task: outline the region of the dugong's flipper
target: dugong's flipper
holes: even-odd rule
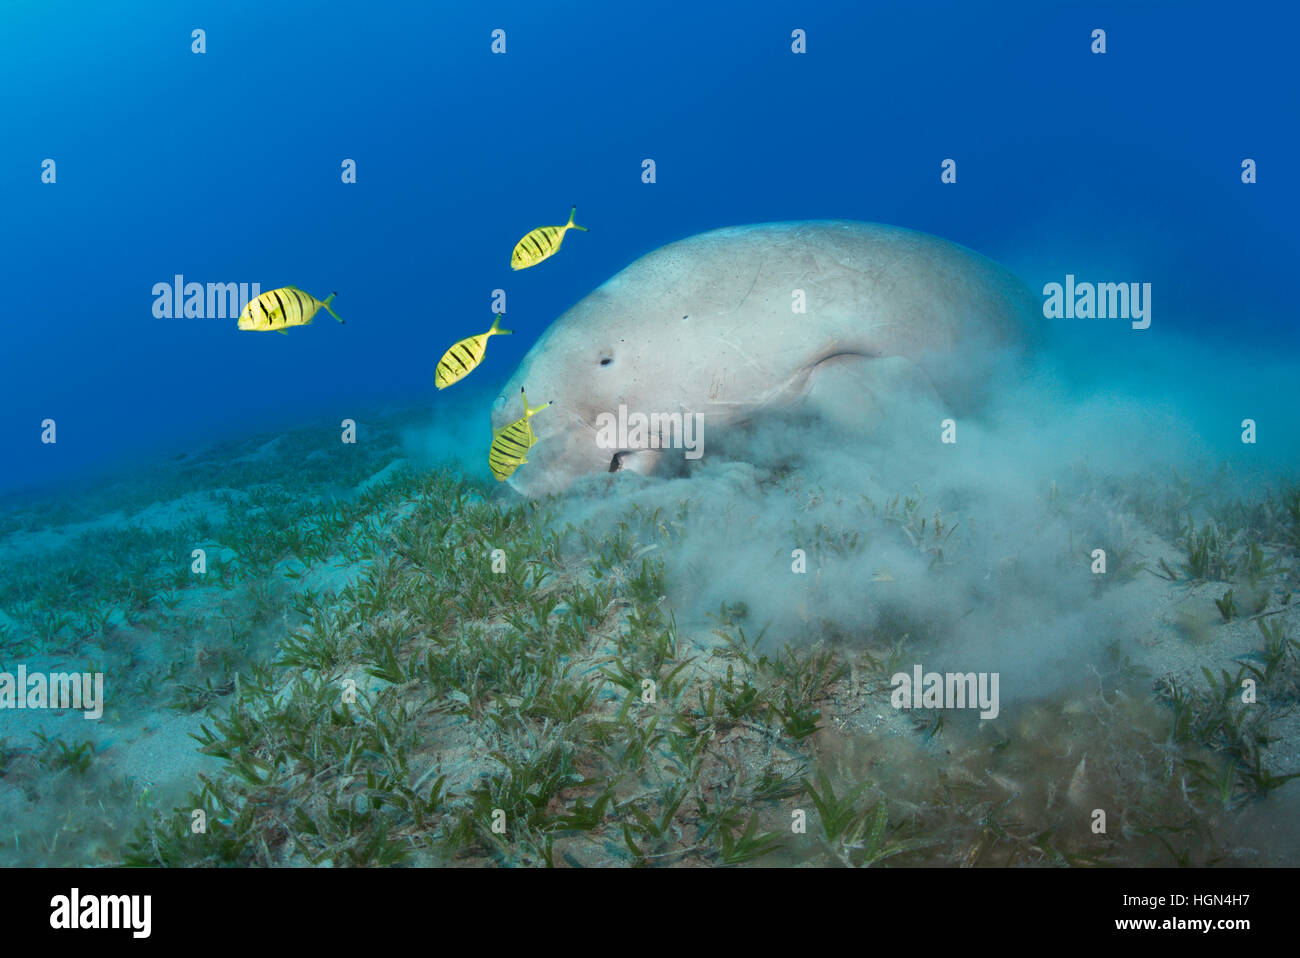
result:
[[[870,357],[855,355],[841,355],[822,361],[811,372],[804,405],[808,412],[843,430],[858,433],[875,433],[881,430],[900,436],[917,436],[924,430],[937,430],[945,409],[929,377],[913,363],[902,356]]]

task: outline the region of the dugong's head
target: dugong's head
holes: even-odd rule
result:
[[[720,395],[715,373],[718,358],[733,348],[719,331],[752,318],[737,309],[753,293],[750,312],[761,297],[755,290],[757,263],[771,246],[771,224],[719,229],[672,243],[648,253],[598,287],[557,319],[537,341],[492,405],[491,420],[494,432],[524,415],[519,389],[524,388],[530,404],[554,403],[530,419],[537,442],[508,481],[518,491],[531,497],[563,491],[581,477],[624,470],[648,474],[658,469],[662,453],[657,440],[631,448],[619,448],[607,423],[602,433],[602,420],[619,416],[620,407],[641,415],[698,413],[708,406],[712,423],[725,423],[746,405],[746,399]],[[782,309],[788,318],[788,285],[781,286]]]
[[[621,403],[638,409],[647,377],[661,390],[671,371],[643,338],[645,325],[620,316],[620,297],[605,284],[573,307],[538,340],[492,405],[491,421],[494,432],[523,416],[521,386],[532,405],[553,404],[530,418],[536,442],[527,454],[527,461],[507,480],[518,491],[531,497],[562,491],[582,476],[627,468],[646,469],[649,454],[602,446],[598,441],[598,415],[616,412]]]

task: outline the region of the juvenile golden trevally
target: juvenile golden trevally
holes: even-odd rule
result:
[[[463,339],[454,344],[442,357],[437,366],[435,376],[436,387],[440,390],[458,381],[470,373],[484,358],[487,339],[493,334],[508,335],[513,331],[499,328],[500,321],[504,317],[504,313],[497,315],[490,329],[484,333]]]
[[[489,452],[489,465],[497,481],[503,481],[511,476],[519,466],[527,462],[525,457],[528,449],[537,441],[529,423],[530,417],[551,405],[549,401],[535,408],[529,408],[523,387],[521,391],[525,413],[524,417],[503,427],[495,433]]]
[[[533,266],[556,253],[559,249],[566,231],[571,228],[586,231],[586,227],[579,226],[574,221],[577,206],[573,206],[568,224],[561,226],[546,226],[535,229],[524,236],[515,246],[511,258],[511,269],[520,270]]]
[[[340,324],[344,322],[330,308],[329,304],[337,294],[332,292],[324,302],[295,287],[291,286],[266,292],[246,304],[238,320],[238,328],[242,330],[286,332],[288,327],[311,324],[314,316],[323,306]]]

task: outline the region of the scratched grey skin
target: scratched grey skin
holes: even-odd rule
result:
[[[706,449],[709,435],[772,410],[797,408],[847,427],[865,429],[924,408],[915,428],[927,428],[934,415],[961,415],[977,407],[1007,364],[1019,362],[1041,316],[1038,303],[1024,284],[1000,265],[968,249],[931,235],[896,227],[845,221],[806,221],[738,226],[703,233],[659,248],[634,262],[558,317],[529,352],[491,407],[495,430],[522,416],[521,385],[532,404],[554,403],[531,420],[537,441],[509,482],[528,497],[562,491],[583,475],[629,469],[649,475],[681,466],[681,449],[604,449],[597,441],[597,416],[626,406],[629,412],[703,414]]]

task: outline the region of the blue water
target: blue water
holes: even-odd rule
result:
[[[330,429],[368,403],[393,399],[437,403],[432,368],[450,342],[488,328],[493,289],[507,290],[511,336],[492,340],[486,362],[462,388],[489,398],[552,319],[620,268],[659,245],[712,227],[782,219],[847,218],[907,225],[963,243],[1007,264],[1035,288],[1065,276],[1153,283],[1156,314],[1143,349],[1172,334],[1253,349],[1277,362],[1298,356],[1294,282],[1298,94],[1291,45],[1299,19],[1293,11],[1180,2],[1134,4],[801,4],[389,3],[137,2],[127,6],[63,0],[9,0],[0,16],[0,263],[5,291],[0,376],[1,488],[33,488],[123,459],[191,448],[215,438],[316,421]],[[333,290],[344,327],[326,317],[285,337],[239,333],[233,320],[154,318],[152,287],[179,274],[189,281],[298,285],[322,298]],[[518,275],[508,268],[512,244],[533,226],[563,222],[572,203],[590,234],[570,234],[559,257]],[[1121,325],[1097,325],[1079,367],[1084,378],[1134,341]],[[941,184],[939,163],[957,159],[958,184]],[[1258,161],[1258,184],[1241,184],[1244,157]],[[1108,53],[1089,52],[1093,28],[1107,30]],[[39,442],[44,418],[57,420],[57,445]],[[807,30],[807,54],[790,52],[792,29]],[[506,30],[507,53],[490,53],[492,29]],[[642,159],[657,161],[657,183],[641,183]],[[356,160],[357,184],[341,183],[341,162]],[[191,53],[193,29],[206,30],[207,53]],[[57,182],[41,183],[44,159],[56,160]]]

